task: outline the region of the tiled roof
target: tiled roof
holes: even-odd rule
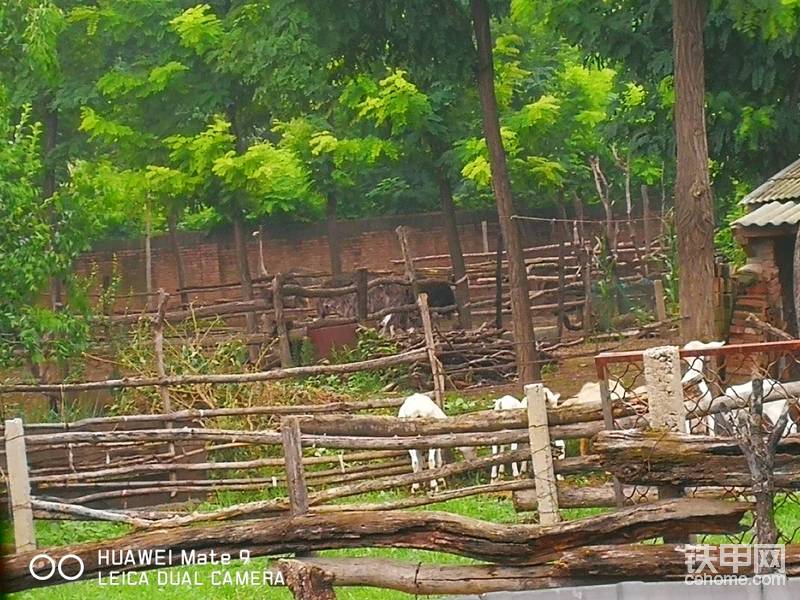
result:
[[[770,202],[777,200],[785,200],[800,199],[800,160],[797,160],[772,177],[767,181],[742,199],[741,203],[747,205],[760,204]]]
[[[775,201],[759,206],[747,214],[733,222],[732,225],[741,227],[756,226],[779,225],[787,224],[792,225],[797,224],[800,220],[800,200],[796,201]]]

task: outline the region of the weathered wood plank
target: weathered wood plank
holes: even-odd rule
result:
[[[593,447],[599,455],[602,468],[609,471],[625,483],[644,485],[660,485],[665,484],[689,486],[699,485],[748,486],[752,483],[752,478],[746,461],[736,441],[730,438],[659,431],[630,430],[603,431],[595,437]],[[780,442],[775,460],[775,484],[778,489],[800,489],[800,462],[797,458],[800,453],[800,435],[791,435]]]
[[[190,527],[131,535],[109,541],[78,544],[48,549],[48,554],[57,561],[67,553],[80,557],[85,567],[82,577],[87,578],[99,573],[98,550],[112,547],[117,551],[170,548],[174,550],[193,549],[198,554],[210,551],[238,553],[249,549],[251,557],[338,548],[377,547],[402,547],[451,553],[486,561],[515,565],[538,564],[558,558],[563,551],[588,545],[642,540],[689,528],[709,533],[728,533],[740,530],[739,522],[750,506],[745,503],[703,500],[678,500],[627,508],[616,512],[548,526],[494,524],[446,513],[406,511],[314,513],[294,517],[266,519],[233,525]],[[17,591],[61,582],[57,576],[41,582],[32,577],[28,567],[36,551],[7,557],[3,560],[4,582],[6,591]],[[182,552],[172,552],[172,565],[181,564]],[[128,565],[121,570],[141,570],[150,566]]]

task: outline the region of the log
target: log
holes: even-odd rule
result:
[[[144,519],[133,517],[122,512],[93,509],[75,504],[47,501],[39,499],[35,499],[30,503],[35,510],[62,515],[68,515],[89,520],[98,520],[123,523],[142,528],[148,526],[149,521]]]
[[[323,413],[346,413],[377,409],[399,407],[406,399],[401,397],[355,401],[340,401],[321,404],[293,405],[264,405],[236,408],[190,409],[164,414],[125,415],[105,417],[92,417],[66,423],[29,424],[25,427],[28,432],[35,432],[37,428],[43,427],[49,430],[56,427],[72,430],[98,426],[132,422],[139,423],[155,421],[161,423],[167,421],[194,420],[233,416],[260,415],[278,416],[295,414],[299,415]]]
[[[764,333],[771,335],[782,340],[795,340],[795,338],[787,332],[776,327],[760,319],[753,313],[749,313],[745,320],[747,324],[758,329]]]
[[[262,458],[242,461],[228,461],[197,463],[176,463],[162,464],[161,462],[137,465],[96,469],[83,471],[71,471],[49,475],[35,475],[30,478],[31,483],[41,484],[55,483],[73,485],[82,481],[103,478],[112,478],[118,476],[127,476],[177,470],[186,471],[234,470],[258,469],[269,467],[284,467],[284,458]],[[401,451],[377,451],[315,457],[303,457],[303,465],[315,465],[329,463],[344,463],[385,458],[392,458],[406,455]],[[309,476],[313,476],[315,472],[311,472]]]
[[[557,481],[558,504],[560,508],[576,508],[597,507],[608,508],[616,506],[616,501],[613,483],[606,483],[582,487],[576,487],[565,481]],[[530,511],[537,510],[538,504],[535,493],[528,489],[514,491],[513,498],[514,506],[517,511]],[[656,501],[658,498],[655,492],[651,490],[648,494],[640,495],[633,495],[634,486],[626,486],[623,490],[626,499],[630,499],[628,503],[639,503]]]
[[[346,374],[364,370],[381,369],[402,364],[409,364],[424,358],[427,354],[424,349],[358,362],[331,365],[314,365],[239,374],[205,374],[177,375],[164,378],[153,377],[127,378],[77,383],[43,384],[0,384],[0,394],[31,392],[73,392],[106,389],[143,387],[209,384],[250,383],[264,381],[274,381],[296,377],[306,377],[331,374]]]
[[[296,600],[336,600],[336,596],[332,588],[333,576],[328,573],[318,566],[297,560],[289,560],[285,559],[278,562],[278,568],[283,575],[287,586]]]
[[[135,534],[108,541],[76,544],[50,548],[47,554],[57,561],[67,554],[73,554],[83,561],[84,571],[81,578],[91,578],[104,568],[98,564],[98,551],[105,549],[142,551],[169,548],[174,549],[166,562],[171,566],[182,564],[184,548],[206,556],[210,550],[230,553],[237,558],[242,550],[248,550],[252,557],[327,549],[374,547],[401,547],[452,553],[480,560],[515,565],[539,564],[557,558],[561,551],[593,544],[607,544],[647,539],[689,527],[708,533],[732,533],[740,530],[739,522],[750,506],[744,503],[692,499],[672,501],[626,508],[616,512],[544,527],[532,525],[500,525],[446,513],[406,511],[313,513],[294,517],[280,517],[232,525],[192,527]],[[33,551],[6,557],[2,561],[5,591],[11,592],[62,583],[60,576],[39,580],[32,577],[29,566],[37,552]],[[118,567],[123,571],[144,570],[155,566],[134,564]],[[33,570],[49,569],[49,564],[34,563]]]
[[[309,502],[308,493],[302,461],[301,430],[296,416],[289,416],[282,419],[281,426],[282,447],[285,460],[285,467],[291,514],[294,516],[308,513]]]
[[[426,595],[472,595],[500,591],[526,590],[547,587],[548,575],[553,571],[551,566],[538,566],[512,567],[489,564],[465,566],[441,565],[429,565],[388,559],[359,557],[346,559],[328,558],[317,558],[302,561],[325,573],[335,587],[357,586],[396,590],[417,596]],[[280,560],[279,569],[284,562]]]
[[[644,431],[630,429],[626,430],[600,432],[593,440],[593,447],[600,457],[602,468],[611,472],[620,480],[626,483],[642,485],[663,485],[700,486],[709,485],[749,487],[752,483],[752,478],[746,461],[736,440],[731,438],[695,435],[660,431]],[[800,435],[790,435],[783,439],[778,447],[774,468],[776,489],[800,489]]]
[[[559,555],[558,560],[551,565],[514,566],[487,564],[468,565],[424,564],[377,558],[317,558],[304,561],[326,573],[335,587],[362,586],[396,590],[417,596],[432,595],[476,596],[493,592],[533,590],[574,586],[591,586],[629,581],[646,581],[683,580],[686,575],[685,545],[665,544],[654,545],[626,544],[595,546],[567,551]],[[786,567],[788,575],[796,575],[800,569],[800,544],[786,545]],[[730,565],[720,565],[719,552],[711,552],[708,565],[709,572],[730,574],[734,571]],[[753,575],[753,567],[741,565],[738,574]]]

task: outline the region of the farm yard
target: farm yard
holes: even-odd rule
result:
[[[796,78],[800,6],[791,2],[621,2],[500,0],[238,0],[227,2],[25,0],[0,7],[0,586],[0,594],[14,599],[271,597],[301,600],[396,598],[603,598],[682,593],[768,599],[791,597],[800,579],[800,94]]]

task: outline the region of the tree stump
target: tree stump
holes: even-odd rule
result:
[[[318,566],[310,565],[298,560],[287,559],[279,561],[278,566],[285,579],[287,586],[296,600],[336,600],[336,596],[332,586],[333,576]]]

